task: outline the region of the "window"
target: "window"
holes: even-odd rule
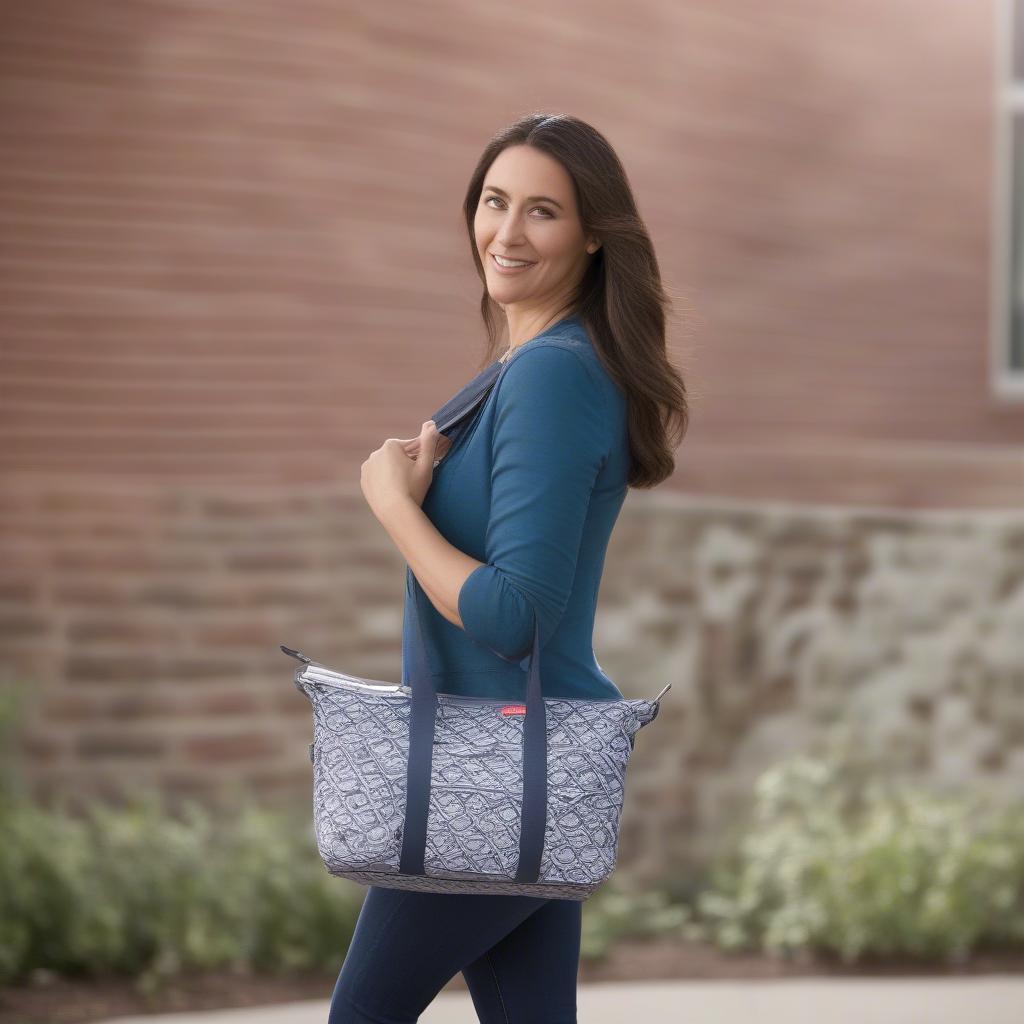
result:
[[[996,43],[997,100],[993,238],[995,247],[993,260],[992,385],[1000,396],[1024,399],[1024,0],[1001,0],[997,7]]]

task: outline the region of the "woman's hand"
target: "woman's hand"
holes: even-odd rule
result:
[[[449,442],[437,430],[433,420],[424,421],[419,437],[407,439],[389,438],[361,464],[360,484],[363,494],[375,516],[381,521],[395,503],[411,500],[420,507],[433,478],[433,461],[439,457],[439,441]]]
[[[439,433],[434,453],[434,457],[432,462],[441,459],[447,452],[451,444],[451,438]],[[415,459],[418,455],[420,446],[420,437],[401,440],[406,452],[410,457]]]

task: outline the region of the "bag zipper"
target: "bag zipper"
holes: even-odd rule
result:
[[[383,682],[377,683],[372,683],[329,670],[308,665],[299,671],[303,678],[328,686],[359,690],[364,692],[385,693],[412,692],[409,687],[397,684]]]
[[[367,681],[330,669],[321,663],[314,661],[299,651],[280,644],[280,650],[303,663],[305,667],[297,672],[296,681],[299,675],[306,679],[329,686],[381,694],[399,694],[411,696],[412,690],[409,685],[389,683],[385,681],[373,682]],[[439,693],[437,698],[450,701],[493,703],[523,703],[512,698]],[[673,685],[669,681],[651,702],[659,705],[662,698]],[[617,701],[621,698],[608,698],[608,702]]]

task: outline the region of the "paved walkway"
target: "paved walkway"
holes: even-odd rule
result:
[[[752,1016],[761,1024],[874,1024],[1019,1024],[1024,1018],[1024,976],[990,975],[958,978],[868,979],[791,979],[767,981],[705,981],[583,984],[578,989],[579,1024],[622,1024],[628,1022],[656,1024],[748,1024]],[[309,1001],[254,1009],[239,1009],[200,1013],[117,1018],[103,1024],[325,1024],[329,1005],[327,1001]],[[420,1018],[420,1024],[479,1024],[469,996],[463,992],[442,992]]]

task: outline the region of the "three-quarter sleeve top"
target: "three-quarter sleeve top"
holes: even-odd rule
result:
[[[429,662],[439,692],[518,699],[524,695],[536,621],[539,625],[541,682],[545,697],[621,698],[621,691],[599,666],[592,643],[595,612],[607,545],[626,495],[629,463],[626,397],[602,365],[581,317],[573,313],[516,348],[475,410],[453,435],[452,445],[437,467],[421,508],[449,543],[482,562],[464,581],[457,599],[461,629],[442,616],[421,590],[417,603]],[[411,611],[413,576],[407,573],[403,635],[403,682],[408,683],[411,643],[416,642]]]

